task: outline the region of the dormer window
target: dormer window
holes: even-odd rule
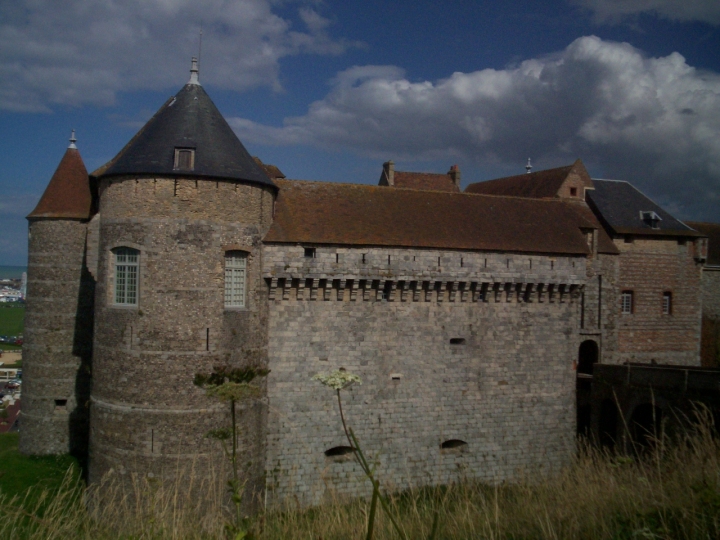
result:
[[[659,223],[662,219],[658,214],[653,211],[640,211],[642,221],[654,229],[659,229]]]
[[[187,148],[175,148],[174,166],[174,170],[185,171],[194,171],[194,166],[195,150]]]

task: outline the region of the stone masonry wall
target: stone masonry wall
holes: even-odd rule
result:
[[[83,460],[87,451],[88,414],[92,344],[94,281],[84,268],[86,224],[80,221],[66,220],[31,220],[29,226],[28,288],[23,351],[24,382],[23,387],[20,439],[20,452],[34,455],[71,453]]]
[[[617,363],[636,362],[681,365],[699,365],[699,352],[701,312],[701,266],[694,261],[691,241],[683,242],[674,239],[635,238],[628,242],[621,238],[614,241],[620,251],[618,293],[615,308],[619,314]],[[634,313],[621,315],[620,295],[625,290],[634,291]],[[662,313],[662,296],[665,291],[672,292],[672,312],[669,316]]]
[[[267,288],[261,277],[262,251],[259,245],[272,217],[273,193],[266,188],[232,182],[186,179],[122,178],[102,181],[100,188],[100,215],[96,309],[96,332],[91,421],[90,481],[95,482],[112,469],[124,476],[131,473],[172,476],[180,463],[193,468],[200,479],[209,474],[210,460],[221,460],[219,443],[205,438],[206,431],[229,424],[227,405],[206,397],[203,390],[192,384],[196,372],[209,372],[217,365],[267,365]],[[262,402],[254,402],[241,415],[241,463],[253,463],[246,475],[248,493],[262,491],[266,409]],[[112,249],[123,246],[139,249],[139,297],[137,306],[114,306],[114,261]],[[248,252],[246,308],[224,308],[224,255],[228,249]]]
[[[334,392],[310,379],[315,373],[343,368],[362,377],[363,383],[343,392],[345,413],[367,454],[378,461],[378,475],[387,489],[446,483],[468,477],[494,482],[513,478],[523,470],[553,471],[567,462],[574,448],[575,418],[575,378],[573,368],[578,346],[579,296],[586,272],[585,257],[558,257],[387,249],[353,249],[317,246],[313,257],[304,257],[304,246],[265,245],[263,273],[270,286],[268,454],[266,464],[268,502],[271,507],[287,503],[318,504],[334,494],[351,495],[368,494],[368,485],[351,455],[326,457],[325,451],[348,445],[343,433]]]

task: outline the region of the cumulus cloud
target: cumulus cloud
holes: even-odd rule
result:
[[[593,12],[597,20],[601,22],[616,22],[627,17],[643,13],[652,13],[664,18],[677,21],[701,21],[715,25],[720,24],[720,3],[716,0],[570,0],[587,8]]]
[[[604,41],[594,36],[578,38],[563,51],[551,56],[523,61],[519,66],[503,70],[488,69],[471,73],[455,73],[443,81],[410,81],[400,69],[390,66],[353,67],[337,75],[326,98],[313,103],[305,116],[287,118],[282,127],[265,126],[242,118],[229,120],[242,140],[253,143],[284,145],[304,144],[333,149],[348,149],[379,159],[430,159],[454,156],[482,164],[517,163],[527,155],[546,163],[567,163],[579,157],[604,176],[631,180],[666,203],[672,201],[683,215],[718,215],[720,193],[720,74],[693,69],[678,52],[662,58],[649,58],[628,44]]]
[[[301,53],[338,55],[352,44],[332,39],[328,33],[330,22],[313,9],[312,2],[298,1],[298,27],[273,12],[274,0],[71,0],[25,0],[25,2],[0,2],[0,71],[3,75],[3,83],[0,87],[0,108],[15,111],[49,111],[54,105],[113,104],[117,92],[176,87],[179,74],[187,72],[190,56],[197,53],[200,29],[203,28],[203,58],[209,60],[207,69],[200,68],[202,81],[236,91],[263,84],[279,90],[279,59]]]

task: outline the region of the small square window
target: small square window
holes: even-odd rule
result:
[[[316,248],[304,248],[304,257],[307,258],[315,258],[316,254]]]
[[[633,291],[623,291],[621,297],[621,310],[622,314],[632,314],[634,311],[634,304]]]
[[[570,195],[573,196],[577,196],[577,188],[575,187],[571,187],[570,190]]]
[[[174,170],[185,171],[194,171],[194,162],[195,150],[193,149],[176,148],[175,151],[174,166]]]
[[[662,303],[662,313],[665,315],[672,315],[672,293],[667,291],[663,292]]]

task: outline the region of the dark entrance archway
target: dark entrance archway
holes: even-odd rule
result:
[[[593,340],[586,340],[580,345],[576,370],[576,398],[577,418],[576,422],[578,436],[589,436],[591,424],[591,391],[593,366],[598,360],[598,344]]]

